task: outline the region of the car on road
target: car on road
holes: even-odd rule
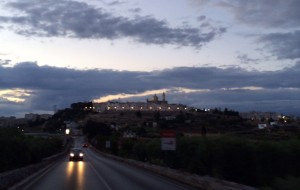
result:
[[[82,150],[79,148],[75,148],[71,149],[69,156],[69,161],[83,161],[84,154]]]
[[[89,144],[88,146],[88,143],[85,143],[83,144],[82,145],[83,148],[88,148]]]

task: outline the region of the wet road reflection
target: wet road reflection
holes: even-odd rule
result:
[[[76,183],[76,188],[81,189],[83,189],[85,180],[85,171],[86,163],[82,161],[75,162],[70,161],[67,165],[66,172],[67,184]]]
[[[68,155],[55,163],[43,173],[38,176],[30,183],[22,189],[27,190],[94,190],[120,190],[118,189],[127,190],[131,190],[135,189],[144,190],[162,189],[183,190],[194,189],[154,174],[123,163],[102,156],[96,152],[90,149],[84,149],[84,161],[69,161]],[[75,145],[79,146],[82,141],[78,141]]]

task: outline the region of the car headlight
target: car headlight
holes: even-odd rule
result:
[[[82,157],[85,155],[82,153],[80,153],[79,156]]]
[[[74,153],[70,153],[70,156],[73,157],[74,157]]]

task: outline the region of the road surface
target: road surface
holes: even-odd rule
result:
[[[84,151],[84,161],[72,162],[68,161],[68,157],[61,159],[52,166],[29,183],[22,189],[31,190],[193,190],[194,188],[176,182],[169,179],[124,163],[104,157],[95,152],[91,148],[86,148]],[[78,138],[75,142],[75,147],[81,145],[82,139]]]

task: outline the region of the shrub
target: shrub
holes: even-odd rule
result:
[[[49,138],[27,137],[21,134],[18,130],[14,129],[10,129],[2,128],[0,131],[0,143],[2,146],[0,157],[0,172],[2,172],[25,166],[31,164],[36,163],[40,161],[44,158],[56,153],[60,151],[62,146],[62,140],[55,138]]]

